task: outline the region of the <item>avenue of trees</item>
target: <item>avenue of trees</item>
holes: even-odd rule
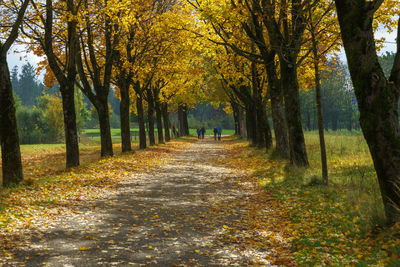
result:
[[[138,0],[77,1],[73,0],[32,0],[28,1],[1,1],[0,54],[0,131],[4,184],[8,185],[22,181],[22,168],[16,119],[15,103],[6,56],[12,44],[17,41],[26,45],[37,55],[45,58],[40,67],[46,71],[45,83],[48,88],[57,82],[60,91],[66,148],[66,168],[79,165],[76,95],[77,89],[85,95],[98,115],[101,137],[101,156],[113,156],[110,127],[109,96],[114,89],[120,100],[120,121],[123,152],[131,150],[129,121],[132,111],[138,116],[140,148],[147,147],[145,116],[149,119],[148,139],[151,145],[155,144],[154,124],[158,128],[158,143],[170,140],[169,113],[177,113],[179,121],[177,127],[180,135],[188,135],[188,114],[195,105],[206,101],[215,106],[222,104],[233,112],[236,134],[249,139],[252,145],[269,150],[273,147],[294,166],[305,167],[309,165],[303,129],[318,129],[320,140],[323,183],[328,184],[328,173],[323,129],[361,129],[369,147],[379,183],[388,223],[400,221],[400,143],[398,113],[400,82],[400,7],[396,0],[217,0]],[[383,41],[374,39],[374,33],[379,27],[397,31],[397,51],[392,55],[393,65],[385,56],[379,60],[377,52]],[[350,78],[345,67],[339,62],[336,55],[342,46],[345,50]],[[341,110],[337,114],[331,110]],[[270,126],[269,113],[272,119]]]

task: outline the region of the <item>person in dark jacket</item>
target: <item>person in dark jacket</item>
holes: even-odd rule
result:
[[[222,129],[221,126],[218,125],[216,128],[218,136],[218,140],[221,140]]]
[[[205,131],[206,133],[205,127],[202,127],[201,129],[201,133],[202,139],[204,139]]]
[[[214,133],[214,140],[217,140],[217,131],[218,133],[216,126],[213,131]]]

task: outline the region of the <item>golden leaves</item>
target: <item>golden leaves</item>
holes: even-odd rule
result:
[[[33,183],[29,186],[22,185],[12,190],[3,190],[0,196],[0,243],[0,258],[6,259],[5,253],[9,250],[18,248],[30,236],[19,233],[27,230],[36,228],[45,229],[53,224],[53,218],[60,215],[78,213],[77,207],[81,205],[82,201],[88,201],[101,198],[106,194],[110,194],[116,191],[115,185],[133,178],[132,176],[147,172],[156,167],[169,161],[170,157],[174,152],[176,146],[186,147],[186,144],[179,142],[170,142],[168,147],[160,146],[130,154],[126,154],[93,162],[81,167],[71,169],[67,171],[61,171],[53,166],[60,162],[59,168],[64,169],[63,159],[64,153],[59,153],[64,149],[56,145],[42,145],[28,148],[24,147],[23,160],[33,165],[25,169],[36,169],[40,166],[40,171],[35,174]],[[86,155],[92,153],[98,155],[97,146],[83,146],[81,152]],[[82,237],[89,240],[98,240],[92,235],[86,235]],[[78,251],[85,251],[91,248],[82,245]],[[132,229],[130,233],[134,234],[136,230]],[[93,158],[97,161],[97,155]]]

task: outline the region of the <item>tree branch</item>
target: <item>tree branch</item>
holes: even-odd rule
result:
[[[6,56],[8,51],[13,43],[14,43],[18,36],[18,30],[23,21],[23,18],[29,2],[29,0],[24,0],[20,9],[18,13],[16,21],[14,22],[9,36],[1,48],[1,56],[4,57]]]

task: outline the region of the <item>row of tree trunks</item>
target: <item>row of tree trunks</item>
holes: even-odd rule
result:
[[[163,112],[162,107],[165,107],[166,116],[168,119],[168,106],[160,103],[158,93],[160,91],[150,87],[146,89],[146,99],[148,106],[147,112],[148,124],[148,128],[149,144],[152,146],[156,144],[155,140],[154,113],[156,113],[156,119],[158,134],[158,143],[160,144],[164,143],[163,124]],[[120,104],[121,131],[122,145],[122,152],[131,151],[130,128],[130,115],[129,106],[130,102],[129,93],[129,88],[131,84],[130,79],[127,79],[122,72],[118,81],[118,87],[119,85],[121,99]],[[139,147],[144,150],[147,146],[145,123],[145,114],[143,102],[143,95],[138,94],[136,105],[138,114],[139,134]],[[133,83],[136,92],[142,92],[141,84],[138,82]]]

